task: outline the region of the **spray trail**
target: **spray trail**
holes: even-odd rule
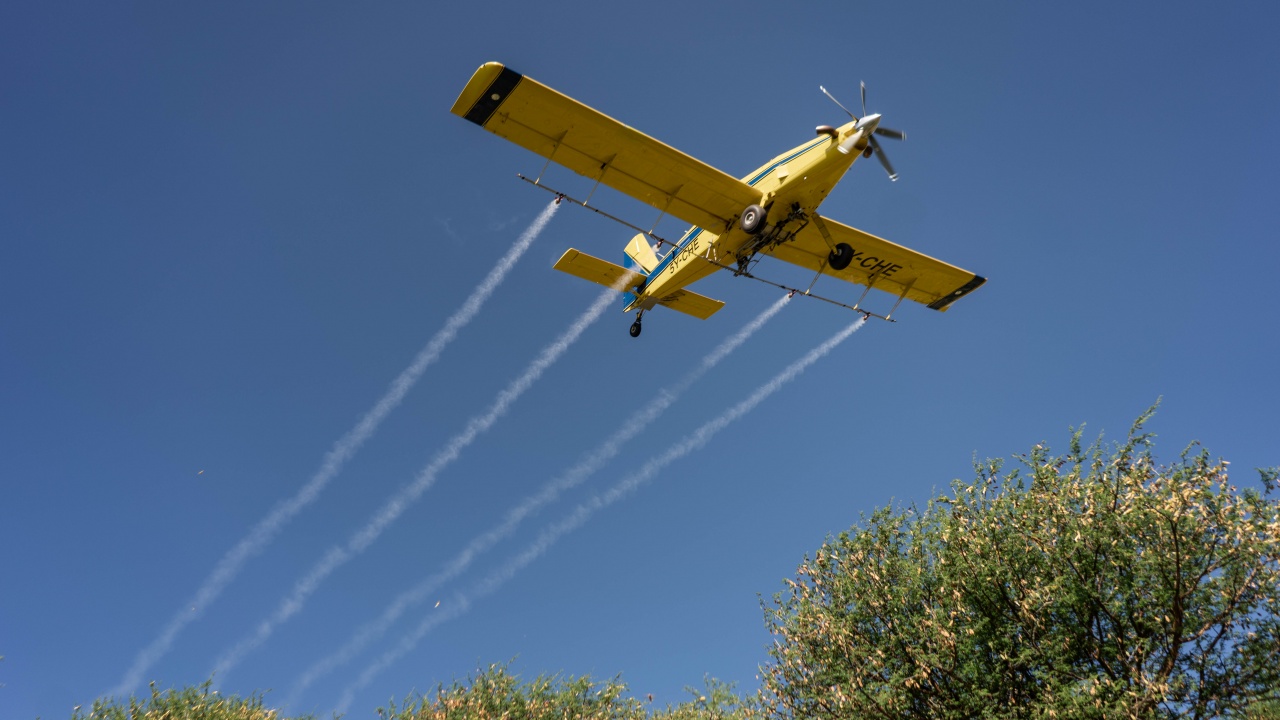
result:
[[[427,368],[434,362],[462,328],[470,322],[555,214],[558,205],[550,202],[442,328],[419,352],[411,364],[395,379],[382,397],[355,426],[339,439],[325,456],[319,469],[295,495],[278,505],[265,517],[221,559],[193,597],[183,607],[193,608],[177,613],[154,641],[141,651],[119,684],[108,694],[118,697],[128,695],[139,685],[148,669],[167,652],[178,635],[188,624],[199,618],[231,582],[247,560],[259,554],[294,516],[314,501],[332,478],[340,472],[343,466],[374,433],[388,414],[397,407]]]
[[[545,348],[527,369],[501,392],[485,414],[472,418],[463,431],[453,437],[412,482],[390,499],[365,526],[352,535],[345,547],[334,547],[295,585],[292,593],[284,599],[272,615],[260,623],[256,631],[238,642],[218,660],[213,673],[221,679],[248,653],[266,641],[277,627],[302,609],[306,601],[329,575],[369,547],[391,523],[395,520],[434,483],[440,471],[460,456],[461,452],[481,434],[489,429],[509,408],[578,338],[585,329],[598,318],[605,308],[617,300],[617,290],[611,288],[605,290],[579,318],[554,342]]]
[[[558,523],[545,529],[533,543],[472,589],[469,595],[458,595],[448,613],[432,614],[412,632],[363,671],[354,683],[345,690],[334,712],[345,713],[354,699],[355,693],[368,686],[376,675],[413,649],[422,638],[435,627],[466,612],[473,601],[493,593],[526,566],[546,552],[559,538],[584,524],[595,513],[624,497],[671,463],[706,445],[717,433],[753,409],[761,402],[797,376],[863,326],[866,317],[860,317],[857,321],[830,338],[793,363],[751,395],[701,427],[687,438],[646,463],[642,468],[615,485],[602,495],[597,495],[577,507],[574,512]]]
[[[560,494],[579,485],[619,453],[622,447],[641,432],[677,400],[683,392],[747,340],[786,305],[789,296],[784,296],[704,357],[700,364],[677,383],[662,391],[644,407],[635,413],[608,439],[576,465],[510,510],[502,523],[475,538],[439,572],[428,577],[393,600],[378,618],[362,627],[341,649],[317,662],[300,676],[284,705],[288,707],[316,680],[352,659],[370,643],[377,640],[409,609],[422,602],[444,583],[456,577],[468,567],[474,559],[514,532],[526,517],[558,498]]]

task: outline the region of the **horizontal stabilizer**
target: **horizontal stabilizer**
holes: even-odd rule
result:
[[[568,249],[554,265],[554,269],[606,286],[615,288],[621,292],[634,290],[646,280],[646,276],[598,258],[580,252],[575,249]]]
[[[557,270],[603,285],[617,289],[621,292],[634,292],[646,281],[646,276],[573,249],[568,249],[553,267]],[[647,308],[657,304],[700,319],[706,319],[723,307],[724,303],[687,290],[677,290],[663,297],[649,299],[643,306]]]
[[[677,290],[671,294],[657,300],[658,304],[691,316],[704,320],[708,318],[724,306],[724,302],[720,301],[686,290]]]

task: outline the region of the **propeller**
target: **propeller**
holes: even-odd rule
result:
[[[892,181],[896,181],[898,176],[874,135],[879,135],[889,139],[900,140],[905,140],[905,133],[893,129],[880,127],[878,123],[880,115],[869,116],[866,112],[866,89],[865,82],[860,83],[862,111],[862,119],[855,115],[850,111],[821,85],[820,89],[823,93],[849,115],[859,126],[853,135],[839,146],[839,150],[847,154],[861,137],[862,124],[866,121],[873,121],[866,124],[874,124],[871,134],[865,135],[868,142],[864,155],[868,157],[873,154],[877,157]]]
[[[820,86],[820,91],[822,92],[838,106],[847,113],[850,117],[856,121],[858,118],[833,96],[824,86]],[[865,94],[865,82],[863,85]]]

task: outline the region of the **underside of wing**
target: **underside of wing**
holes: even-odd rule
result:
[[[970,272],[875,236],[825,218],[815,217],[794,239],[766,252],[774,257],[848,282],[871,287],[923,304],[934,310],[945,311],[951,303],[981,286],[986,279]],[[852,259],[843,270],[833,270],[828,260],[832,249],[842,243],[852,248]]]
[[[715,232],[725,231],[748,205],[760,203],[762,194],[746,183],[689,156],[552,89],[496,63],[487,63],[476,70],[451,111],[506,139],[583,175],[635,198],[680,219]]]

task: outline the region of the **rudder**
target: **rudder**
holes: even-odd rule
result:
[[[640,233],[634,236],[625,249],[624,267],[641,272],[647,276],[657,267],[659,261],[654,250],[649,244],[644,234]]]

